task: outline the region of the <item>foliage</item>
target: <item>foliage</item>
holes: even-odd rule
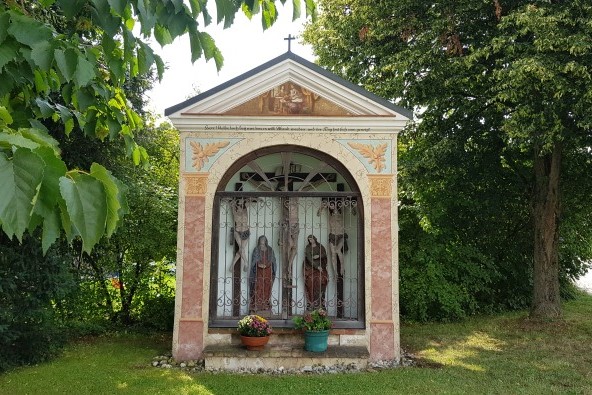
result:
[[[174,293],[174,259],[176,255],[177,206],[178,199],[177,192],[179,163],[178,152],[178,133],[166,122],[158,126],[148,125],[137,137],[152,158],[148,168],[132,166],[114,144],[106,144],[104,150],[94,150],[92,145],[82,145],[80,138],[67,139],[63,145],[69,148],[79,144],[82,148],[78,150],[72,149],[65,151],[65,159],[74,164],[90,160],[101,160],[109,164],[119,179],[123,180],[129,189],[129,213],[111,238],[103,238],[90,254],[75,254],[71,257],[73,270],[78,282],[78,290],[66,296],[60,305],[62,317],[68,320],[108,320],[126,325],[146,319],[145,326],[170,327],[168,315],[163,309],[157,318],[154,314],[170,302]]]
[[[36,363],[54,356],[66,340],[59,323],[55,318],[51,307],[53,299],[61,297],[73,284],[67,269],[53,250],[43,257],[38,238],[27,235],[23,237],[22,248],[14,241],[9,240],[5,235],[0,234],[0,371],[19,365]]]
[[[296,329],[302,329],[306,331],[321,331],[328,330],[332,328],[332,322],[329,318],[325,309],[321,308],[314,310],[310,312],[305,312],[304,316],[298,316],[293,318],[294,325]]]
[[[587,110],[592,103],[592,48],[590,44],[592,7],[588,2],[474,1],[441,2],[384,0],[374,5],[363,1],[325,0],[318,2],[322,12],[316,22],[308,26],[304,39],[312,43],[320,64],[375,93],[415,110],[416,119],[400,137],[401,271],[401,280],[402,311],[412,312],[410,318],[423,319],[425,310],[440,311],[436,316],[456,316],[506,308],[519,308],[532,301],[533,314],[554,315],[559,313],[558,287],[581,273],[585,262],[591,258],[589,225],[590,159],[592,114]],[[437,291],[420,287],[434,285],[434,269],[444,281]],[[450,264],[457,275],[446,273]],[[426,261],[426,250],[435,252]]]
[[[269,336],[272,332],[272,328],[268,321],[264,318],[260,316],[256,315],[247,315],[238,321],[237,329],[241,336],[256,337],[264,337]]]
[[[144,327],[160,331],[165,331],[169,332],[173,330],[174,323],[175,303],[175,299],[174,294],[166,295],[159,294],[155,296],[150,296],[141,301],[141,306],[139,309],[137,321]]]
[[[164,62],[146,42],[152,35],[162,47],[183,34],[188,34],[193,61],[203,57],[214,60],[218,69],[222,66],[223,58],[212,37],[200,29],[212,22],[204,0],[180,1],[65,0],[21,1],[8,0],[0,4],[0,146],[0,224],[6,235],[22,240],[23,233],[42,227],[44,252],[59,238],[62,229],[70,242],[78,236],[82,241],[82,249],[88,253],[103,236],[111,237],[125,212],[125,200],[122,184],[104,167],[96,162],[84,169],[67,167],[61,156],[59,143],[50,134],[50,129],[58,129],[67,136],[78,127],[87,138],[108,139],[125,145],[125,151],[135,164],[147,164],[148,152],[133,139],[142,128],[142,119],[129,103],[124,88],[131,79],[149,77],[155,68],[159,79],[164,71]],[[239,8],[249,17],[260,12],[264,29],[271,26],[278,15],[274,0],[237,1],[217,0],[217,22],[229,28]],[[315,15],[313,0],[305,0],[307,15]],[[300,0],[293,0],[295,18],[300,16]]]

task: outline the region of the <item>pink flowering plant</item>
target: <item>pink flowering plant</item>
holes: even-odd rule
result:
[[[306,312],[303,316],[299,316],[292,318],[296,329],[303,329],[306,331],[319,331],[328,330],[332,328],[332,321],[328,317],[327,310],[320,308],[310,312]]]
[[[272,332],[272,328],[266,319],[258,315],[247,315],[241,319],[238,323],[238,329],[239,333],[243,336],[254,337],[262,337],[269,336]]]

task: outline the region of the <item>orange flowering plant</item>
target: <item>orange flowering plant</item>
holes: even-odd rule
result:
[[[269,336],[272,332],[272,328],[268,321],[264,318],[258,315],[247,315],[241,319],[238,323],[238,330],[241,336],[256,337],[262,337]]]

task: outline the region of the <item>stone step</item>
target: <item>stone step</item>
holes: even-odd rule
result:
[[[259,369],[270,370],[282,368],[286,370],[293,369],[301,370],[305,368],[319,365],[328,367],[333,366],[350,366],[355,369],[364,369],[368,367],[369,355],[368,351],[365,347],[359,346],[330,345],[325,352],[311,352],[304,350],[303,346],[270,344],[266,345],[264,350],[258,351],[252,351],[239,344],[226,344],[224,345],[211,345],[206,347],[203,353],[206,370],[224,370],[233,371],[246,370],[255,371]]]

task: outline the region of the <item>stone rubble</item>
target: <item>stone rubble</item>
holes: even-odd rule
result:
[[[183,370],[189,372],[205,372],[213,374],[224,373],[247,374],[268,374],[272,375],[295,374],[332,374],[343,373],[372,372],[399,367],[415,366],[416,355],[403,351],[401,361],[387,360],[370,362],[367,367],[361,368],[352,363],[346,365],[342,364],[330,366],[316,365],[312,366],[308,365],[298,369],[287,369],[282,366],[268,369],[260,368],[232,370],[216,369],[209,369],[205,368],[204,360],[194,360],[179,362],[175,361],[171,355],[163,355],[154,357],[150,365],[155,368],[168,369],[174,368]]]

